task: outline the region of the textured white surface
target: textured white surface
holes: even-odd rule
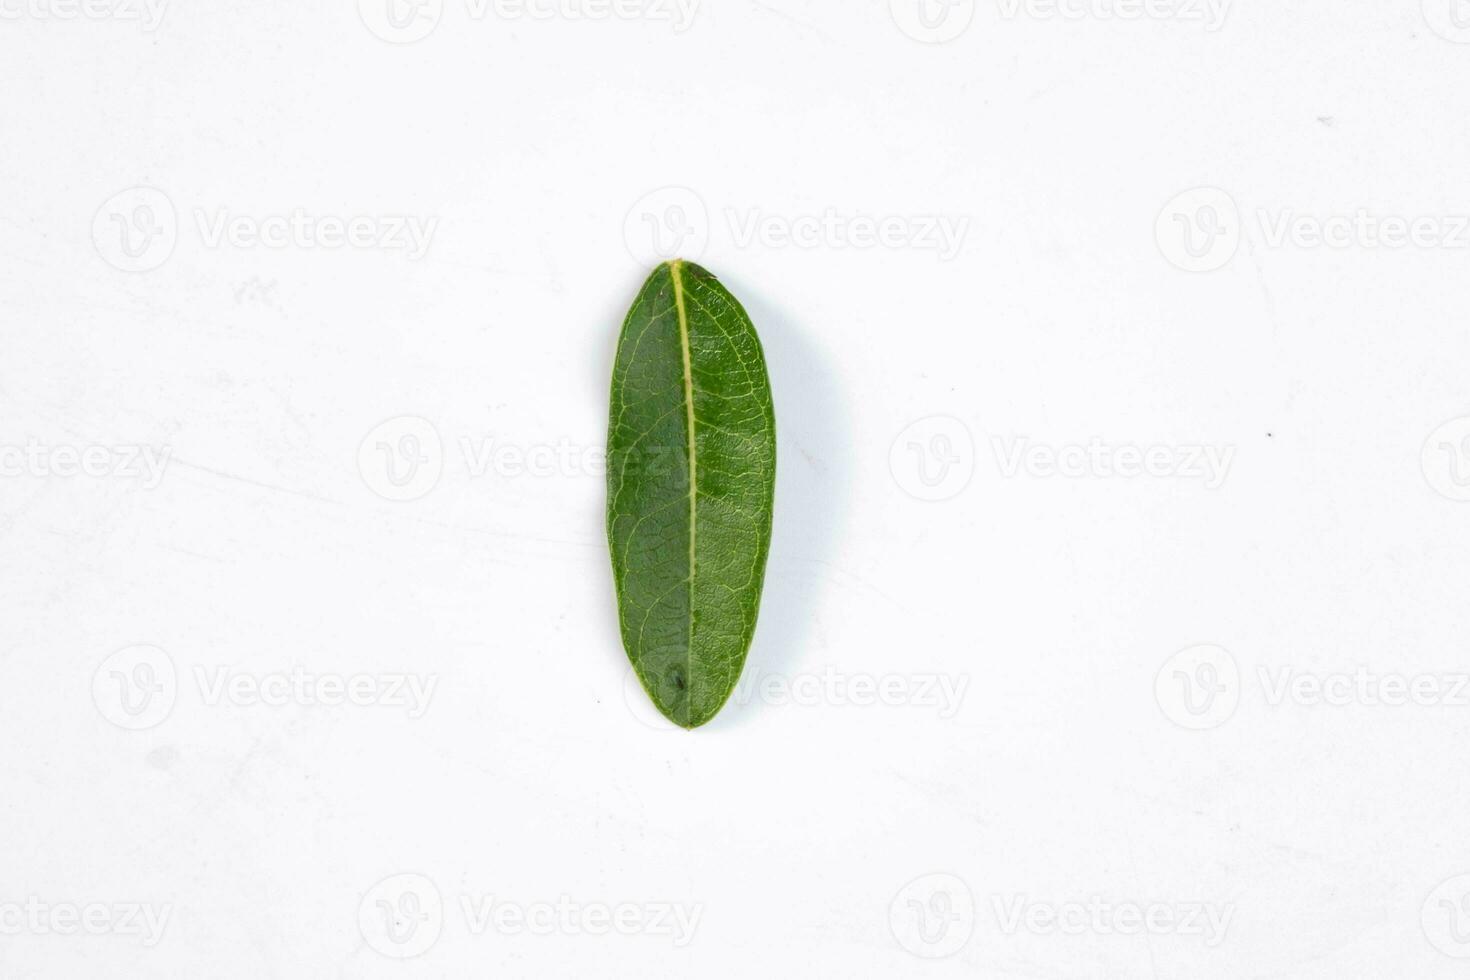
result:
[[[0,0],[0,537],[0,841],[0,977],[11,978],[913,977],[1365,980],[1462,977],[1470,947],[1467,743],[1470,543],[1469,231],[1470,12],[1445,3],[1076,3],[967,3],[619,0],[618,7],[429,0],[418,21],[363,4],[173,3],[155,24],[110,1]],[[715,724],[689,735],[661,725],[627,681],[603,536],[600,454],[615,333],[648,264],[673,247],[717,272],[747,305],[766,343],[781,436],[776,541],[746,687]]]

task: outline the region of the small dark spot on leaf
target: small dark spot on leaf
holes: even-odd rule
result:
[[[159,770],[168,771],[178,762],[180,756],[178,750],[172,746],[162,746],[151,751],[146,758],[147,763],[152,767]]]

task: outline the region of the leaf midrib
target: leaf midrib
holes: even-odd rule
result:
[[[693,716],[693,665],[694,641],[694,596],[697,517],[696,513],[697,477],[696,443],[692,364],[688,317],[685,302],[682,278],[683,261],[676,259],[670,265],[682,354],[687,430],[687,446],[689,473],[689,562],[688,641],[686,649],[686,668],[684,676],[687,688],[685,702],[689,719]]]

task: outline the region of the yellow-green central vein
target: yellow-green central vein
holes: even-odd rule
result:
[[[683,360],[683,374],[686,408],[689,478],[689,641],[686,670],[692,675],[692,658],[694,643],[694,591],[696,540],[696,510],[697,476],[694,402],[691,352],[688,319],[682,281],[682,259],[670,263]],[[692,690],[692,676],[686,676],[686,682]]]

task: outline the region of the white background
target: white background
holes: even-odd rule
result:
[[[1465,777],[1470,562],[1469,277],[1470,46],[1449,1],[1231,3],[1220,21],[1185,0],[1134,8],[934,2],[927,31],[909,1],[704,0],[687,24],[646,0],[618,12],[444,4],[396,31],[379,2],[174,4],[153,24],[120,1],[4,0],[0,32],[0,464],[0,681],[0,977],[527,977],[1450,978],[1470,955],[1470,784]],[[613,347],[622,317],[660,247],[703,262],[747,305],[766,345],[781,438],[776,527],[763,610],[741,693],[710,726],[689,734],[659,723],[629,678],[616,627],[599,472]],[[1360,230],[1328,247],[1309,228],[1358,214],[1432,222],[1402,248]],[[592,935],[572,916],[499,926],[557,903],[645,917],[636,934]],[[306,686],[262,704],[250,692],[294,671],[368,686],[363,705]],[[1159,447],[1153,472],[1126,476],[1098,462],[1097,450]],[[293,214],[328,235],[256,244],[249,230]],[[422,255],[379,237],[397,215],[433,226]],[[935,249],[923,229],[939,216],[966,228],[953,255]],[[391,703],[397,677],[435,684],[422,710]],[[330,224],[361,217],[367,244],[332,247]],[[169,455],[160,480],[127,463],[128,446]],[[672,905],[699,914],[692,937],[653,922]],[[1216,480],[1187,463],[1207,448],[1230,460]],[[128,924],[129,904],[167,918],[158,935]],[[868,220],[890,219],[887,243],[854,245]]]

